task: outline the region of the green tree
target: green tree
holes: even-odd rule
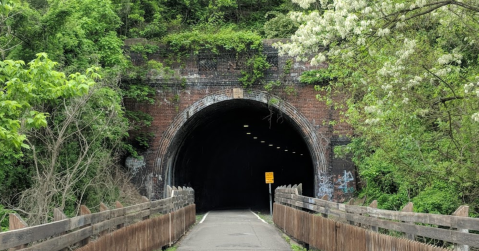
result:
[[[338,153],[351,152],[359,168],[360,174],[366,185],[363,192],[370,200],[377,199],[382,208],[398,209],[408,201],[414,201],[418,211],[449,214],[462,203],[470,204],[473,214],[479,213],[478,159],[479,105],[477,92],[479,72],[479,24],[479,6],[476,1],[434,1],[424,0],[376,1],[320,1],[321,9],[314,11],[291,14],[292,18],[302,24],[289,44],[280,45],[282,51],[290,55],[311,59],[312,64],[323,64],[328,68],[315,74],[318,79],[331,79],[330,83],[317,87],[319,100],[330,102],[339,94],[347,95],[346,104],[336,102],[335,106],[355,129],[355,137],[349,146],[337,150]],[[301,6],[307,8],[316,1],[304,0],[294,0]]]
[[[121,24],[120,18],[116,14],[110,1],[106,0],[96,1],[92,0],[82,1],[60,1],[56,0],[43,3],[40,8],[35,9],[24,3],[12,4],[12,11],[16,14],[11,18],[9,28],[19,44],[9,52],[7,58],[28,61],[32,59],[36,53],[41,52],[48,53],[51,59],[58,62],[65,72],[73,72],[86,69],[92,65],[107,67],[121,66],[125,64],[125,58],[122,50],[123,42],[116,33]]]
[[[28,144],[27,134],[32,130],[38,130],[47,126],[47,122],[52,110],[44,109],[44,107],[57,105],[61,99],[66,99],[81,96],[87,94],[90,88],[95,84],[95,80],[98,76],[93,69],[88,69],[85,75],[77,73],[67,77],[64,73],[54,70],[56,63],[48,59],[46,54],[38,54],[36,59],[32,61],[27,65],[22,61],[14,61],[8,60],[0,61],[0,174],[1,181],[0,188],[1,195],[0,203],[11,203],[12,198],[30,185],[28,166],[30,146]]]

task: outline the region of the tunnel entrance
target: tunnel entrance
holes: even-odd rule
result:
[[[258,101],[239,99],[234,99],[213,104],[194,114],[182,127],[178,132],[173,143],[176,147],[173,153],[169,183],[175,186],[191,186],[195,191],[195,201],[198,211],[207,211],[213,209],[238,208],[250,208],[254,210],[269,210],[268,186],[265,182],[265,172],[274,172],[275,183],[271,185],[273,190],[280,185],[303,183],[303,195],[314,197],[314,173],[313,162],[307,145],[297,124],[278,110]]]

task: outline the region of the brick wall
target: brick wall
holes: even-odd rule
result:
[[[156,88],[155,104],[139,104],[125,99],[126,107],[131,110],[139,110],[150,114],[154,119],[151,126],[145,129],[155,135],[148,150],[144,154],[146,161],[146,169],[138,180],[142,184],[150,198],[163,197],[163,191],[170,167],[168,161],[178,146],[173,142],[185,122],[197,112],[212,104],[222,101],[234,99],[233,89],[243,90],[238,80],[241,75],[241,56],[234,58],[230,52],[223,52],[217,55],[206,53],[192,56],[182,65],[174,65],[173,69],[179,77],[166,79],[161,76],[153,76],[150,80],[150,84]],[[339,123],[333,127],[329,126],[327,122],[338,117],[338,111],[334,110],[323,102],[317,101],[314,87],[299,83],[299,77],[303,71],[316,69],[307,63],[299,62],[284,56],[278,56],[277,52],[271,45],[274,40],[265,40],[264,45],[264,52],[272,67],[266,71],[266,81],[278,80],[281,76],[282,85],[267,93],[261,85],[244,90],[241,98],[266,103],[268,99],[273,97],[281,101],[275,107],[294,120],[302,132],[307,138],[317,175],[315,179],[315,195],[319,197],[326,194],[338,200],[345,200],[355,189],[354,180],[350,180],[350,176],[343,178],[344,174],[355,173],[352,163],[334,159],[331,149],[332,144],[336,142],[340,135],[350,135],[352,130],[348,125]],[[291,72],[287,75],[282,74],[287,60],[293,60]],[[164,53],[150,55],[150,59],[164,61]],[[295,89],[294,94],[288,94],[285,90],[286,85]],[[132,56],[138,59],[135,64],[141,64],[141,58]]]

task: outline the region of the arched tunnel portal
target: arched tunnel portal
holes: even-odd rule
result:
[[[251,208],[255,210],[265,210],[269,207],[268,186],[265,182],[265,172],[274,172],[274,183],[272,187],[273,191],[279,185],[303,183],[303,195],[314,197],[315,185],[315,163],[309,137],[297,122],[278,108],[259,101],[248,99],[229,99],[208,105],[188,118],[177,131],[168,148],[165,176],[166,180],[165,185],[192,187],[195,191],[195,202],[199,211],[224,208]]]

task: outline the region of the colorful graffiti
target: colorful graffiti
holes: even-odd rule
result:
[[[342,190],[345,193],[351,193],[355,191],[354,184],[350,184],[351,181],[354,181],[354,177],[350,171],[348,171],[344,170],[344,173],[342,177],[340,176],[339,175],[336,183],[339,184],[337,188]]]
[[[344,202],[351,198],[356,189],[355,186],[356,186],[354,176],[351,171],[343,170],[343,174],[338,174],[333,176],[334,192],[334,201],[339,202]]]

